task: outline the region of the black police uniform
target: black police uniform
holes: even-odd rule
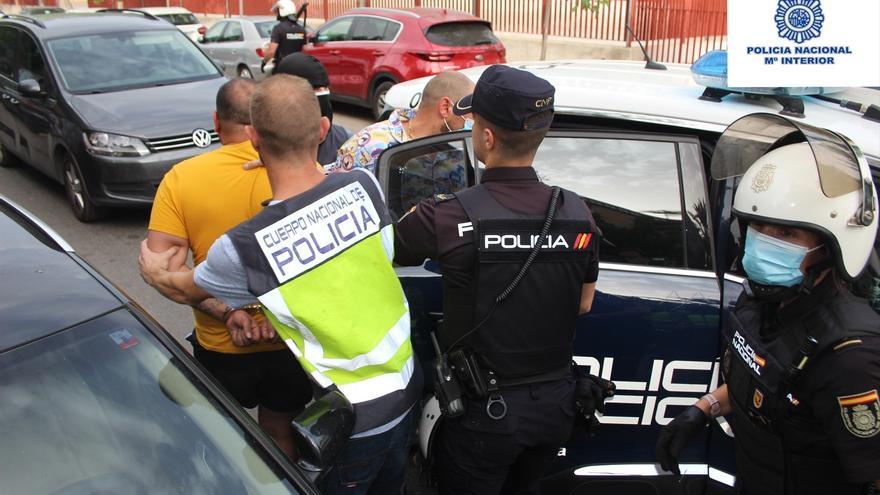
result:
[[[462,344],[474,352],[483,366],[497,374],[508,413],[500,420],[490,418],[486,410],[487,398],[469,398],[465,415],[443,421],[438,437],[436,455],[441,492],[457,494],[526,493],[537,493],[539,478],[570,435],[574,421],[575,381],[570,372],[572,345],[582,285],[596,281],[598,273],[598,253],[594,221],[585,203],[572,192],[562,191],[552,228],[543,249],[516,289],[496,307],[490,318]],[[541,227],[551,196],[551,188],[540,182],[534,169],[528,168],[489,168],[482,176],[481,185],[453,195],[440,195],[419,204],[397,223],[395,239],[395,262],[407,265],[419,264],[426,258],[436,259],[442,267],[444,287],[444,323],[440,346],[446,348],[488,314],[496,296],[509,284],[522,265]]]
[[[864,300],[854,297],[830,276],[808,295],[803,295],[781,307],[744,294],[738,302],[735,315],[725,327],[724,335],[728,346],[723,357],[723,367],[733,411],[729,418],[735,435],[738,493],[752,495],[865,494],[869,483],[880,478],[880,402],[877,395],[880,382],[880,318]]]
[[[286,56],[296,52],[300,52],[305,42],[305,37],[306,31],[301,25],[287,17],[279,22],[273,29],[270,36],[270,41],[277,44],[276,50],[273,58],[276,68],[273,73],[277,72],[277,68],[280,61]]]

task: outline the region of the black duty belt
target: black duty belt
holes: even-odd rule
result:
[[[565,367],[539,374],[513,378],[497,377],[493,378],[498,381],[496,387],[501,388],[558,380],[572,375],[572,369],[571,365],[566,365]]]

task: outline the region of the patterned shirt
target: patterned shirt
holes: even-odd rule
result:
[[[358,132],[342,145],[337,154],[336,162],[326,167],[328,172],[346,172],[356,168],[363,168],[375,173],[376,162],[379,156],[385,149],[407,141],[404,125],[415,117],[415,110],[409,109],[398,109],[391,114],[388,120],[379,122],[371,125]]]

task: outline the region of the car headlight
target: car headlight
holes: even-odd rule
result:
[[[91,132],[84,135],[85,144],[88,151],[95,155],[123,157],[126,156],[143,156],[147,155],[151,152],[140,139],[132,137],[101,132]]]

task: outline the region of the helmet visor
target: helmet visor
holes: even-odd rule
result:
[[[754,162],[769,151],[778,147],[805,141],[810,145],[814,158],[813,163],[804,163],[805,167],[812,166],[817,168],[823,193],[828,197],[837,197],[860,189],[862,183],[860,161],[865,161],[858,148],[847,139],[830,131],[806,124],[794,122],[779,115],[763,113],[758,113],[745,116],[732,123],[722,134],[717,143],[712,157],[711,168],[712,178],[719,180],[742,176]]]

